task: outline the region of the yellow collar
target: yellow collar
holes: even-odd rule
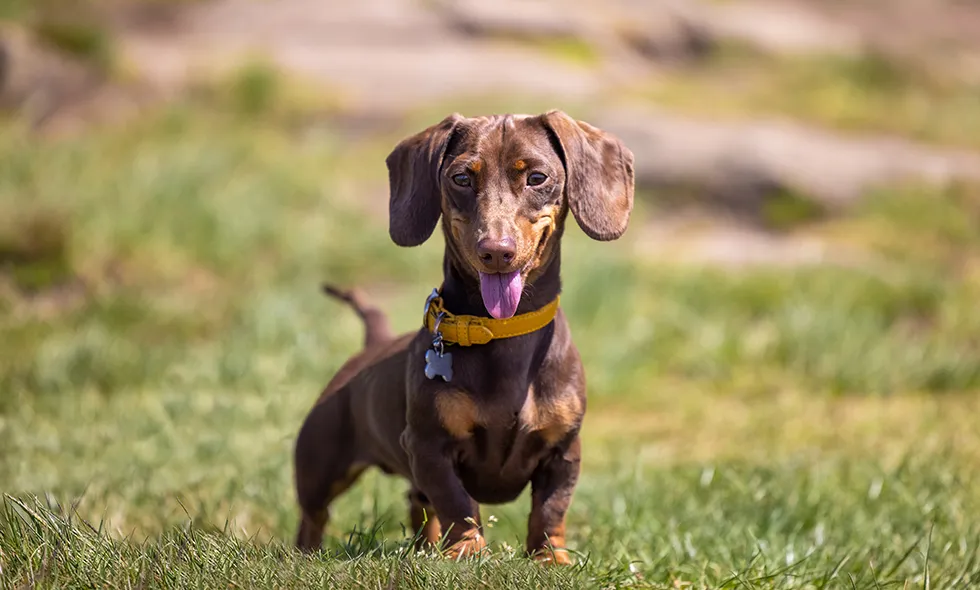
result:
[[[514,337],[531,333],[545,327],[554,320],[558,310],[560,297],[556,297],[553,301],[538,310],[504,319],[487,318],[469,315],[455,315],[444,309],[442,300],[437,291],[433,291],[426,303],[426,307],[423,322],[429,332],[433,334],[438,320],[438,329],[444,343],[454,343],[464,346],[489,343],[491,340]]]

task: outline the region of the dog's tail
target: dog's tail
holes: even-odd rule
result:
[[[364,344],[365,348],[391,340],[393,337],[387,317],[380,309],[366,302],[361,291],[354,289],[342,289],[329,284],[323,284],[322,289],[324,293],[346,303],[355,311],[365,324],[365,333]]]

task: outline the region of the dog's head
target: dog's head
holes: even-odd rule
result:
[[[513,115],[467,118],[455,114],[416,135],[403,140],[387,158],[390,186],[390,236],[400,246],[417,246],[430,237],[441,215],[448,247],[466,272],[479,280],[486,310],[496,318],[510,317],[515,313],[525,283],[533,282],[552,257],[569,208],[585,233],[596,240],[615,240],[625,231],[633,203],[634,188],[633,155],[618,139],[586,123],[576,121],[558,110],[538,116]]]

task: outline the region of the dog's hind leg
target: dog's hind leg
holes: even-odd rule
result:
[[[296,542],[298,548],[305,552],[313,552],[321,546],[324,528],[329,518],[329,503],[352,485],[369,464],[356,455],[355,433],[349,415],[349,390],[345,387],[316,405],[307,417],[299,433],[295,450],[295,482],[301,515]]]

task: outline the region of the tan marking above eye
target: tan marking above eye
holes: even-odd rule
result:
[[[525,161],[523,160],[517,160],[514,165],[514,169],[518,171],[522,171],[526,169],[527,165]]]
[[[482,164],[483,163],[478,160],[469,164],[469,169],[474,173],[479,173],[482,169]]]

